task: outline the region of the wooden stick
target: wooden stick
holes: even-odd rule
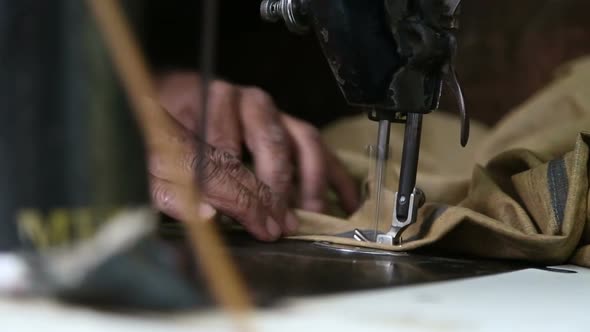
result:
[[[167,131],[177,130],[178,125],[159,105],[156,101],[156,90],[144,58],[116,0],[87,0],[105,40],[113,60],[133,107],[134,113],[148,147],[153,148],[163,144],[157,137],[165,136]],[[199,192],[196,184],[189,185],[190,191],[180,205],[189,208],[187,216],[183,221],[188,228],[188,234],[197,259],[215,299],[238,320],[239,327],[246,328],[242,319],[253,307],[243,282],[239,276],[235,267],[231,262],[230,256],[213,224],[212,220],[203,220],[199,208]]]

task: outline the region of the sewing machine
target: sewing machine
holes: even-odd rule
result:
[[[467,143],[469,134],[469,122],[465,109],[463,97],[453,65],[457,43],[453,31],[458,28],[457,16],[460,10],[460,0],[263,0],[261,4],[261,16],[269,22],[284,21],[290,31],[297,33],[315,32],[338,85],[347,102],[367,112],[370,119],[378,122],[378,135],[375,150],[376,167],[375,172],[376,225],[375,236],[368,236],[357,230],[355,238],[361,241],[374,241],[384,244],[393,245],[397,243],[403,230],[416,220],[417,211],[426,199],[424,193],[416,187],[416,180],[423,115],[429,113],[438,108],[444,82],[456,97],[462,125],[460,142],[464,147]],[[395,196],[390,231],[385,234],[377,234],[382,217],[381,195],[387,170],[391,123],[405,123],[405,132],[398,190]]]

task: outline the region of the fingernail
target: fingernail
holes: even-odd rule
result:
[[[285,222],[287,229],[290,234],[294,234],[296,232],[299,225],[299,221],[295,215],[291,212],[288,212],[286,216],[286,220]]]
[[[198,211],[199,215],[201,218],[209,221],[215,217],[217,211],[210,205],[205,203],[200,203],[198,207]]]
[[[266,221],[266,227],[268,232],[271,237],[275,239],[279,237],[281,234],[281,230],[277,222],[273,220],[273,219],[269,217]]]

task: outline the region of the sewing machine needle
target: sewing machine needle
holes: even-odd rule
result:
[[[383,210],[382,201],[382,193],[384,189],[387,171],[387,163],[389,152],[389,143],[391,122],[387,120],[382,120],[379,122],[378,135],[375,159],[375,182],[374,186],[375,190],[374,192],[375,202],[375,241],[377,236]]]

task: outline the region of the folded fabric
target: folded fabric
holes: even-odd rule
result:
[[[421,208],[416,222],[404,231],[402,245],[394,247],[352,240],[352,230],[373,232],[375,228],[375,203],[370,194],[360,209],[347,219],[299,211],[302,224],[295,239],[337,243],[399,251],[427,248],[480,257],[523,260],[545,264],[570,263],[590,267],[590,241],[588,165],[590,138],[584,131],[590,128],[590,57],[575,61],[561,68],[555,81],[508,115],[491,130],[478,123],[472,123],[472,135],[468,148],[461,148],[459,144],[459,120],[440,112],[425,116],[417,186],[426,193],[426,204]],[[374,142],[376,135],[376,125],[363,117],[342,120],[324,131],[324,138],[357,178],[366,180],[369,188],[374,184],[370,177],[371,161],[363,144]],[[391,143],[392,150],[384,196],[385,209],[392,210],[393,196],[397,186],[404,127],[393,125]],[[391,222],[381,221],[379,232],[387,232]]]

